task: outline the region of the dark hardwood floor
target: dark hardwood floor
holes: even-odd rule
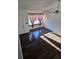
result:
[[[45,37],[54,44],[59,48],[61,49],[61,44],[45,36],[43,37]]]
[[[46,33],[51,32],[51,31],[45,28],[38,28],[33,30],[32,30],[28,33],[23,34],[19,35],[21,43],[22,50],[23,56],[24,59],[61,59],[61,52],[60,52],[53,47],[42,39],[41,40],[40,35],[42,35]]]

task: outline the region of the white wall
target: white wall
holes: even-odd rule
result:
[[[53,13],[46,13],[46,20],[44,22],[44,26],[49,29],[58,34],[61,35],[61,15],[57,15]],[[57,8],[53,8],[47,11],[51,12],[57,10],[55,9]],[[57,3],[57,2],[56,1],[56,3]],[[55,3],[55,5],[56,5],[56,4]],[[59,10],[60,10],[60,9],[59,8]]]
[[[19,34],[21,34],[29,32],[28,24],[25,23],[27,22],[28,23],[27,11],[23,9],[20,10],[19,8],[18,15],[18,30]]]

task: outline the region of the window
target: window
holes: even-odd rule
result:
[[[30,25],[40,24],[41,26],[42,21],[44,18],[43,19],[44,14],[42,13],[28,13],[28,17],[29,25]]]

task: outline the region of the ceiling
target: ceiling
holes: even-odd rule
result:
[[[47,7],[48,7],[56,1],[58,0],[18,0],[18,8],[20,9],[33,10],[41,10]]]

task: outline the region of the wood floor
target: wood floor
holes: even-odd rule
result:
[[[45,37],[50,41],[56,45],[57,47],[61,49],[61,44],[56,42],[56,41],[53,40],[45,36],[43,37]]]
[[[40,35],[50,32],[51,32],[51,31],[45,28],[38,28],[34,30],[33,30],[28,33],[27,33],[20,35],[19,35],[21,43],[22,50],[23,56],[24,59],[61,59],[61,52],[60,52],[53,47],[42,39],[41,40]],[[55,43],[56,45],[60,47],[61,46],[57,45],[56,41]]]

